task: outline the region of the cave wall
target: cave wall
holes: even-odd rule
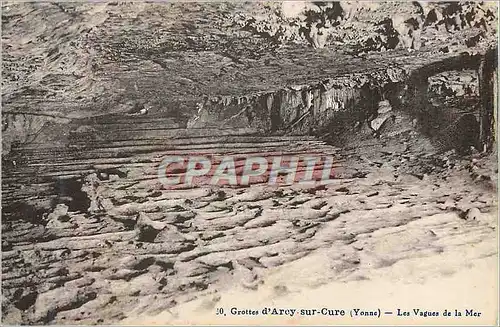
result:
[[[346,119],[357,121],[371,114],[376,108],[379,101],[388,96],[394,96],[391,91],[395,87],[400,87],[407,77],[407,72],[401,68],[390,68],[384,71],[354,74],[325,80],[315,84],[294,86],[271,92],[239,97],[235,96],[208,98],[200,105],[198,115],[189,122],[188,127],[197,128],[208,126],[212,127],[217,126],[252,127],[257,128],[266,133],[318,134],[335,119]]]
[[[416,68],[404,67],[341,76],[310,85],[294,86],[270,92],[240,97],[234,96],[207,98],[200,104],[198,114],[187,125],[192,128],[211,127],[251,127],[270,134],[291,134],[325,136],[335,137],[344,133],[353,133],[353,128],[377,116],[377,109],[380,101],[388,101],[392,109],[407,113],[418,121],[420,131],[434,139],[444,148],[461,148],[468,149],[471,145],[480,150],[484,144],[489,150],[493,141],[486,135],[493,134],[493,71],[496,66],[489,53],[485,55],[477,54],[472,55],[466,54],[436,61]],[[436,78],[444,78],[443,83],[448,85],[435,89]],[[446,95],[443,89],[454,92]]]
[[[498,75],[498,65],[497,61],[498,55],[498,48],[490,48],[481,62],[479,69],[479,76],[481,96],[480,127],[480,140],[484,151],[490,151],[496,146],[496,129],[497,117],[496,112],[497,108],[496,103],[497,99]]]

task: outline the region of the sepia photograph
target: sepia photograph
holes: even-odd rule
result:
[[[454,325],[499,326],[498,137],[498,1],[25,1],[1,1],[2,146],[1,151],[1,325],[317,325],[400,325]]]

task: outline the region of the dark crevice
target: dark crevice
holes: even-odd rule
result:
[[[68,205],[69,211],[79,212],[83,213],[87,212],[90,206],[91,201],[86,193],[82,191],[82,180],[79,178],[72,178],[70,179],[59,179],[55,181],[54,189],[54,193],[57,197],[55,201],[54,206],[58,203],[64,203]]]

